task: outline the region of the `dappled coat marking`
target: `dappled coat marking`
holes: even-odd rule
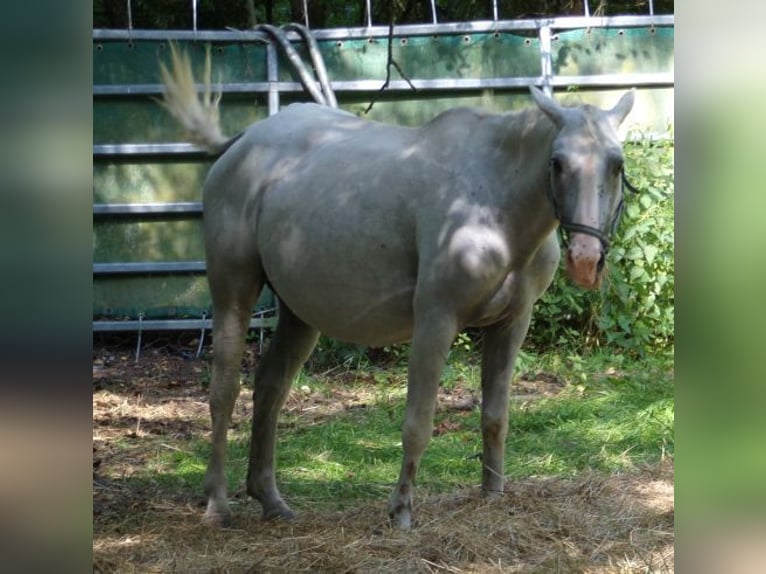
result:
[[[339,110],[312,104],[294,104],[268,119],[253,124],[234,141],[220,135],[214,105],[198,102],[187,59],[174,52],[174,71],[166,74],[166,106],[212,153],[223,153],[212,167],[204,185],[204,234],[214,322],[214,360],[210,399],[213,444],[205,482],[208,501],[206,520],[222,526],[230,521],[224,473],[227,432],[239,386],[239,369],[250,313],[263,286],[268,283],[281,301],[275,336],[255,375],[254,410],[247,491],[261,502],[265,518],[293,516],[276,487],[274,458],[277,418],[294,376],[312,352],[320,332],[343,340],[377,346],[411,340],[401,473],[388,503],[393,524],[407,529],[412,523],[412,491],[421,457],[431,436],[439,379],[453,340],[464,327],[483,327],[482,383],[483,491],[488,494],[502,491],[509,390],[515,357],[527,333],[533,305],[550,285],[561,256],[556,230],[560,219],[571,232],[565,260],[568,277],[584,289],[600,286],[610,230],[621,199],[622,152],[616,129],[633,106],[631,91],[608,112],[588,105],[565,109],[533,87],[534,108],[500,115],[469,108],[450,109],[419,128],[395,127],[365,120]]]

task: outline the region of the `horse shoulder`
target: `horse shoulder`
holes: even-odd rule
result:
[[[558,267],[560,255],[558,239],[555,233],[551,233],[530,260],[523,265],[513,266],[508,270],[497,286],[483,302],[474,309],[473,314],[467,325],[474,327],[482,327],[515,318],[528,311],[535,302],[543,295],[550,285]]]

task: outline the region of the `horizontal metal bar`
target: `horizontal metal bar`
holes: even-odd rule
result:
[[[100,96],[162,95],[165,89],[163,84],[102,84],[93,86],[93,96]],[[216,84],[211,84],[211,91],[227,93],[237,93],[268,92],[270,88],[300,91],[304,88],[297,82],[259,82]],[[206,87],[202,84],[196,84],[197,91],[203,91]]]
[[[206,269],[205,261],[174,261],[172,262],[131,262],[109,263],[93,263],[93,275],[140,275],[157,274],[180,273],[204,273]]]
[[[520,86],[533,84],[536,79],[512,78],[505,79],[448,79],[412,80],[413,85],[422,90],[449,89],[471,89],[489,87],[499,82],[509,86]],[[305,91],[303,87],[299,82],[284,82],[264,82],[234,83],[212,85],[211,89],[225,94],[246,93],[267,93],[271,90],[286,93],[297,93]],[[93,85],[93,96],[103,96],[156,95],[163,93],[164,88],[162,84],[145,84],[141,85]],[[330,82],[334,92],[350,92],[379,91],[382,80],[352,80]],[[390,80],[388,90],[407,90],[411,91],[411,87],[404,80]],[[197,84],[198,91],[204,90],[204,85]]]
[[[174,203],[142,203],[120,204],[93,204],[93,214],[101,216],[120,216],[125,215],[129,216],[142,215],[202,214],[202,202],[176,202]]]
[[[648,73],[626,74],[617,74],[575,75],[555,75],[550,78],[550,84],[555,87],[583,86],[596,87],[674,87],[674,73]]]
[[[639,15],[596,17],[561,17],[534,19],[460,22],[452,23],[400,25],[394,27],[393,36],[404,36],[443,35],[473,33],[525,31],[535,30],[545,27],[558,30],[585,28],[619,28],[623,27],[674,26],[674,14],[666,15]],[[93,41],[165,41],[169,40],[234,42],[249,41],[268,41],[268,37],[262,32],[251,30],[203,31],[169,30],[132,30],[94,29],[93,34]],[[377,38],[387,38],[389,33],[388,26],[370,26],[311,30],[317,41]],[[291,40],[299,41],[299,35],[290,31],[286,36]]]
[[[175,331],[208,329],[212,329],[212,319],[156,319],[151,320],[126,320],[122,321],[102,320],[97,320],[92,322],[92,328],[94,332],[111,332],[140,331],[158,331],[171,330]],[[249,328],[272,328],[276,323],[276,317],[258,317],[250,319]]]
[[[416,89],[424,91],[517,88],[540,84],[543,79],[539,76],[528,77],[480,78],[428,79],[412,79],[411,83]],[[552,78],[553,85],[565,85],[576,83],[583,85],[637,86],[674,85],[674,73],[639,73],[637,74],[605,74],[582,76],[571,76],[559,75]],[[297,82],[276,82],[272,84],[265,82],[217,84],[212,87],[215,91],[225,93],[239,93],[268,92],[270,86],[280,92],[304,92],[302,85]],[[160,94],[165,90],[161,84],[145,84],[141,85],[95,85],[92,92],[97,96],[105,96],[140,94]],[[378,79],[370,80],[336,81],[330,83],[335,92],[372,92],[380,90],[382,82]],[[155,144],[160,150],[172,153],[185,152],[205,152],[201,148],[187,144]],[[404,80],[390,80],[387,91],[412,91],[410,84]],[[109,147],[99,146],[101,153],[108,153]],[[200,91],[204,90],[204,85],[200,84],[196,87]],[[173,146],[184,146],[175,150]]]
[[[205,156],[209,155],[206,150],[193,144],[185,143],[144,143],[140,144],[97,144],[93,146],[93,158],[116,156],[173,155]]]

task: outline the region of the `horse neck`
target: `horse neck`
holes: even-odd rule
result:
[[[554,126],[537,107],[517,112],[513,112],[499,116],[497,135],[500,149],[497,155],[502,176],[502,184],[497,190],[497,203],[507,216],[507,234],[512,245],[520,246],[523,251],[533,254],[546,238],[555,228],[557,224],[547,192],[549,181],[549,164],[552,145],[555,134]]]

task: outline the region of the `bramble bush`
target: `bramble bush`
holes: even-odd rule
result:
[[[652,141],[647,137],[639,137],[624,146],[626,176],[639,191],[637,195],[625,190],[625,210],[608,256],[607,273],[602,288],[595,292],[585,292],[571,285],[561,269],[549,289],[536,306],[527,342],[535,347],[548,348],[553,345],[577,351],[615,345],[624,351],[641,356],[649,353],[673,348],[674,339],[674,146],[672,141]]]

